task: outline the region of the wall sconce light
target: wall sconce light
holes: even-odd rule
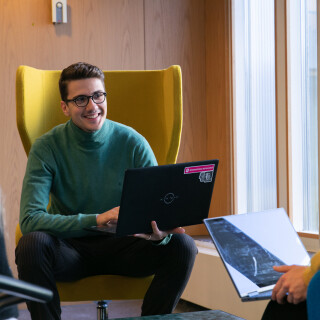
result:
[[[54,24],[67,23],[67,0],[52,0],[52,21]]]

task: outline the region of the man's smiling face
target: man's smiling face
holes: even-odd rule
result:
[[[79,107],[72,101],[67,103],[61,100],[61,107],[63,111],[66,116],[70,116],[74,124],[81,129],[87,132],[93,132],[99,130],[102,126],[105,120],[107,113],[107,103],[106,98],[103,103],[97,104],[90,98],[87,107]],[[82,95],[91,96],[95,93],[101,92],[105,92],[104,85],[100,79],[96,78],[86,78],[88,79],[73,80],[68,83],[68,95],[67,100],[74,99]]]

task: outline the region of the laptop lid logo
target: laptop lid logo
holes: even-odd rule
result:
[[[165,203],[167,205],[171,204],[174,200],[178,198],[178,196],[171,192],[169,193],[168,193],[162,198],[159,200]]]

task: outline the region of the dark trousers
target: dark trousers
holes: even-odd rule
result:
[[[154,274],[154,278],[144,298],[142,309],[142,315],[149,315],[171,313],[175,307],[189,279],[197,252],[196,246],[192,238],[184,234],[174,234],[167,245],[154,245],[151,241],[130,237],[119,238],[103,236],[66,239],[60,239],[42,232],[32,232],[22,237],[16,249],[16,262],[20,279],[51,289],[54,294],[53,300],[46,304],[28,302],[27,305],[33,320],[40,319],[60,319],[61,313],[59,297],[55,281],[74,281],[88,276],[105,274],[122,275],[137,277],[146,276]]]
[[[283,304],[279,304],[275,301],[271,300],[268,304],[262,317],[262,320],[306,320],[308,319],[307,314],[307,308],[306,303],[305,301],[298,304],[294,304],[290,303],[287,302]]]
[[[9,266],[7,259],[5,243],[3,234],[1,228],[1,221],[0,224],[0,274],[3,275],[12,277],[12,273]],[[18,316],[18,311],[17,306],[13,305],[13,306],[6,307],[0,310],[0,319],[7,319],[11,317],[15,317],[16,319]]]

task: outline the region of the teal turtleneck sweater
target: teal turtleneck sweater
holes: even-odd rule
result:
[[[156,159],[146,139],[129,127],[106,119],[101,129],[95,132],[89,133],[78,128],[71,120],[54,128],[35,141],[30,151],[22,189],[20,212],[20,225],[23,234],[34,231],[44,231],[61,238],[80,237],[92,234],[82,229],[96,224],[96,214],[102,213],[112,208],[120,205],[120,200],[124,175],[126,168],[133,168],[157,165]],[[51,205],[47,212],[50,194],[51,196]]]

